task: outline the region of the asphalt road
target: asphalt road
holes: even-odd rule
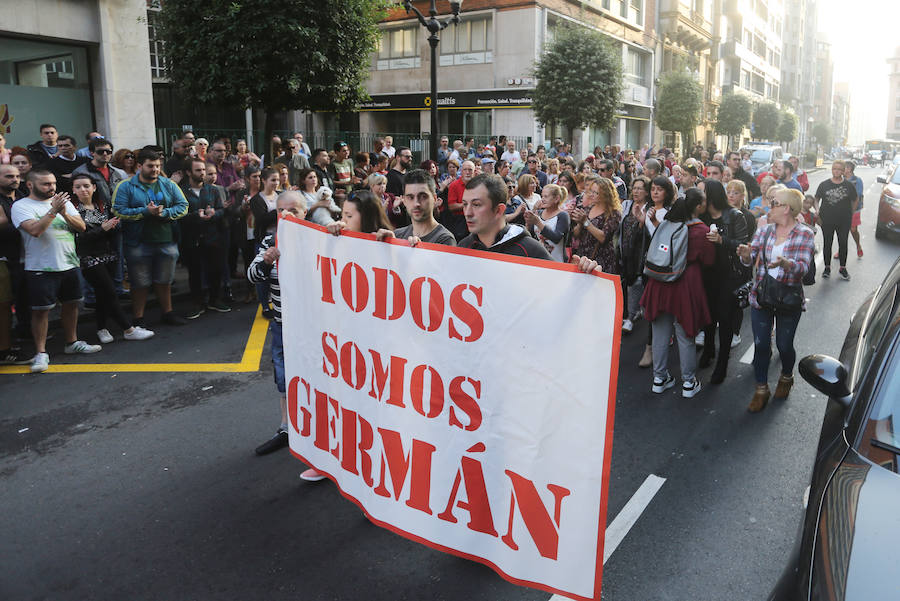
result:
[[[261,458],[251,451],[277,427],[277,399],[266,349],[258,372],[12,374],[0,376],[0,600],[99,599],[511,600],[548,600],[549,594],[510,584],[482,565],[429,549],[374,526],[328,482],[309,484],[297,479],[304,466],[285,451]],[[799,378],[789,399],[753,416],[744,411],[753,391],[752,366],[740,362],[752,341],[747,317],[741,346],[733,350],[728,380],[718,387],[706,386],[692,401],[682,399],[676,388],[661,396],[649,394],[650,373],[636,367],[646,333],[643,321],[623,340],[607,518],[612,522],[638,490],[647,504],[605,565],[603,598],[611,601],[763,599],[778,576],[795,537],[825,401]],[[865,257],[848,261],[853,281],[821,280],[808,290],[809,310],[801,320],[796,342],[799,356],[814,352],[837,354],[852,312],[897,257],[899,246],[873,239],[878,186],[868,192],[862,228]],[[236,365],[241,359],[255,315],[251,307],[241,306],[229,315],[206,315],[185,328],[160,328],[156,338],[145,342],[117,342],[82,362],[135,363],[201,362]],[[654,494],[640,487],[651,474],[665,480]],[[860,168],[868,191],[874,182],[876,169]],[[825,170],[810,176],[812,188],[828,175]]]

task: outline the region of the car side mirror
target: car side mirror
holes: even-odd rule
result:
[[[803,358],[799,363],[798,370],[801,376],[816,389],[844,405],[849,406],[851,398],[851,392],[848,387],[848,370],[841,361],[826,355],[814,354]]]
[[[884,176],[877,176],[876,180],[878,184],[879,183],[883,184],[887,183],[886,181],[886,177]]]

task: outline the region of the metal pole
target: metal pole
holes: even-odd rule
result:
[[[428,39],[431,49],[431,120],[430,143],[430,154],[433,161],[437,162],[438,158],[438,111],[437,80],[437,48],[439,41],[437,32],[432,32]]]

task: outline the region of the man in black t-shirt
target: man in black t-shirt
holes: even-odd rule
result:
[[[397,155],[398,161],[395,167],[388,171],[386,191],[391,194],[399,198],[404,195],[404,176],[411,166],[412,160],[412,154],[410,149],[405,147],[400,147],[397,151]]]
[[[835,160],[832,165],[832,178],[824,181],[818,186],[815,196],[823,235],[823,255],[825,262],[825,266],[822,277],[829,278],[831,272],[830,263],[833,257],[831,252],[833,237],[837,233],[839,252],[839,273],[844,280],[850,280],[846,267],[848,251],[848,239],[853,213],[856,209],[858,202],[857,192],[855,186],[844,178],[844,162],[840,160]]]
[[[732,172],[733,178],[738,179],[744,182],[747,189],[747,199],[756,199],[761,193],[759,185],[755,178],[744,170],[741,165],[741,158],[738,152],[732,151],[728,153],[727,164]]]

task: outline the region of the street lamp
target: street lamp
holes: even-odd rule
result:
[[[437,18],[436,0],[430,0],[429,17],[428,19],[413,5],[411,0],[402,0],[407,13],[411,11],[415,13],[420,24],[430,32],[428,39],[431,50],[431,100],[430,104],[431,118],[430,147],[433,160],[437,161],[438,144],[437,81],[437,47],[440,40],[438,33],[450,25],[460,23],[459,14],[463,0],[449,0],[452,13],[451,17],[441,20]]]

